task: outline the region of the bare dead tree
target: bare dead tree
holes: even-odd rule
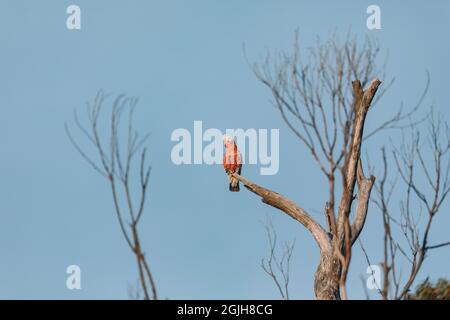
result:
[[[364,133],[365,120],[368,113],[394,81],[388,81],[384,88],[379,90],[381,82],[376,76],[384,77],[384,65],[378,69],[376,62],[380,50],[376,42],[366,37],[361,47],[357,40],[349,37],[342,43],[334,37],[324,43],[318,42],[316,46],[310,49],[307,58],[302,57],[297,33],[292,53],[268,54],[263,63],[254,65],[253,69],[256,76],[271,92],[274,104],[286,124],[309,152],[328,182],[328,196],[324,206],[324,217],[326,228],[310,216],[308,212],[293,201],[271,190],[258,185],[244,177],[234,174],[250,191],[261,197],[263,202],[282,211],[302,224],[312,235],[320,249],[320,260],[315,276],[314,290],[317,299],[347,299],[346,281],[351,259],[351,249],[363,228],[365,223],[371,191],[375,180],[374,176],[365,177],[361,157],[361,148],[363,141],[381,131],[402,127],[404,121],[410,119],[416,108],[406,113],[399,111],[368,133]],[[340,199],[336,199],[335,194],[339,186],[342,191]],[[352,219],[351,212],[355,199],[356,205]],[[340,176],[340,186],[335,183]]]
[[[437,213],[440,209],[450,190],[450,132],[447,124],[443,121],[441,116],[436,117],[432,112],[429,122],[429,127],[427,139],[422,143],[421,131],[415,127],[411,129],[411,138],[407,141],[403,140],[401,146],[393,148],[392,154],[395,164],[395,173],[394,178],[390,177],[388,156],[385,148],[382,149],[383,171],[381,178],[375,188],[377,197],[373,200],[381,213],[383,220],[384,235],[383,240],[383,285],[381,295],[383,299],[402,299],[406,298],[430,250],[444,247],[450,245],[449,241],[438,244],[430,245],[429,240],[432,225]],[[392,197],[396,189],[398,190],[397,175],[404,188],[399,203],[399,209],[393,208]],[[399,271],[399,266],[402,260],[406,260],[410,267],[405,281]],[[419,177],[427,183],[417,183]],[[424,211],[425,221],[420,217]]]
[[[282,299],[289,300],[290,269],[291,259],[295,245],[295,241],[287,241],[283,243],[281,258],[277,256],[276,252],[277,246],[277,234],[275,229],[271,220],[268,221],[265,227],[269,244],[269,258],[261,260],[261,266],[264,271],[274,282],[282,298]]]
[[[116,97],[113,103],[109,122],[100,123],[101,112],[107,96],[100,90],[92,102],[88,102],[86,108],[87,126],[83,125],[75,109],[74,114],[75,126],[91,145],[97,156],[92,156],[74,138],[67,124],[65,126],[66,132],[71,142],[80,155],[102,176],[107,180],[110,185],[116,216],[118,220],[121,232],[127,244],[135,256],[138,267],[140,283],[143,291],[144,299],[158,299],[155,282],[145,255],[142,249],[139,235],[138,226],[144,212],[151,170],[151,166],[146,164],[146,158],[147,150],[144,146],[149,134],[141,136],[133,125],[133,115],[139,99],[132,97],[127,97],[123,94]],[[131,183],[134,172],[137,176],[139,192],[133,196]],[[110,129],[104,142],[98,126],[104,126]],[[124,129],[124,135],[121,131],[123,114],[128,113],[128,120]]]

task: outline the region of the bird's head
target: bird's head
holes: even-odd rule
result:
[[[234,139],[230,136],[225,134],[224,136],[223,134],[223,141],[225,145],[234,145],[235,143]]]

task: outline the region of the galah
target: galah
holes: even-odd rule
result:
[[[224,134],[223,142],[224,140],[225,151],[223,159],[223,164],[226,174],[227,172],[229,183],[229,191],[236,192],[240,191],[239,185],[239,181],[231,175],[234,173],[240,174],[242,166],[241,156],[237,148],[237,146],[233,138]]]

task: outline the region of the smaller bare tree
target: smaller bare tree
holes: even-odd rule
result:
[[[144,299],[149,300],[151,290],[151,298],[155,300],[158,298],[155,282],[145,255],[142,249],[138,230],[138,226],[144,212],[151,170],[151,166],[146,164],[146,154],[147,150],[144,146],[149,134],[141,136],[133,125],[133,115],[139,99],[132,97],[127,97],[123,94],[116,97],[113,103],[110,121],[104,124],[100,124],[100,117],[102,108],[107,96],[100,90],[93,101],[87,103],[86,111],[88,126],[84,126],[80,120],[75,109],[74,114],[74,122],[80,132],[94,148],[97,155],[97,160],[88,153],[74,138],[67,124],[65,126],[66,132],[72,144],[82,157],[102,176],[107,180],[110,185],[116,216],[118,220],[121,232],[127,244],[135,256],[138,267],[140,283],[142,288]],[[136,172],[139,190],[137,195],[133,198],[131,189],[132,171],[137,162]],[[124,137],[121,138],[121,122],[124,112],[128,112],[128,122]],[[109,128],[109,134],[108,141],[102,141],[101,135],[99,131],[99,125],[104,125]]]
[[[285,241],[281,249],[281,257],[277,256],[277,234],[272,222],[269,218],[265,227],[269,245],[269,257],[261,260],[261,266],[264,271],[274,282],[282,298],[282,299],[289,300],[290,269],[292,255],[295,245],[295,241]]]
[[[428,135],[423,142],[419,129],[411,127],[411,138],[407,144],[403,138],[400,148],[393,146],[392,155],[395,162],[395,177],[390,179],[388,154],[385,148],[381,150],[383,169],[382,175],[375,187],[377,197],[373,201],[382,214],[384,232],[383,243],[383,281],[380,293],[383,299],[406,299],[409,292],[430,250],[450,245],[450,241],[433,245],[429,244],[430,231],[434,220],[443,203],[450,191],[450,131],[448,125],[439,117],[432,112],[429,119]],[[405,190],[399,203],[399,214],[392,206],[392,195],[402,186],[398,186],[398,179],[402,183]],[[410,266],[406,279],[402,279],[399,267],[402,259],[407,261]],[[425,183],[418,183],[419,174]],[[425,213],[425,221],[422,220],[422,213]]]

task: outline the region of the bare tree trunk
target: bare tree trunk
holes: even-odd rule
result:
[[[341,300],[340,291],[340,287],[339,283],[340,281],[341,265],[339,259],[334,256],[331,252],[327,253],[321,253],[320,261],[315,274],[314,289],[315,295],[317,299],[322,300]]]

